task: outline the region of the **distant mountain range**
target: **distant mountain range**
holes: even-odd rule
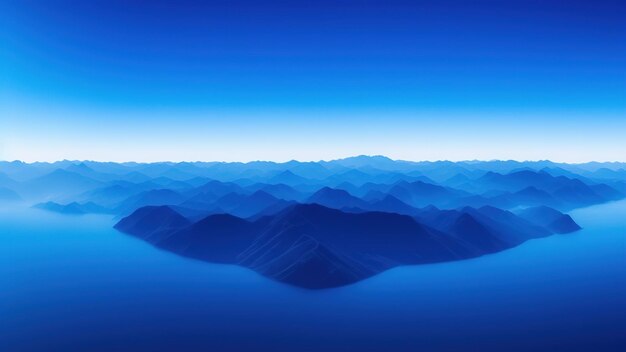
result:
[[[38,203],[34,207],[45,210],[66,214],[71,214],[80,215],[90,213],[109,213],[109,210],[92,202],[82,203],[73,202],[68,204],[61,204],[53,202]]]
[[[0,162],[0,202],[30,204],[40,209],[68,214],[106,213],[121,219],[115,228],[179,254],[204,260],[242,265],[276,280],[307,288],[323,288],[343,285],[358,281],[395,266],[465,259],[513,247],[529,239],[580,229],[572,218],[563,213],[572,209],[624,198],[626,193],[626,163],[563,164],[547,161],[525,162],[510,161],[424,162],[399,161],[380,156],[359,156],[331,161],[274,163],[261,161],[245,163],[206,162],[120,163],[81,161],[64,161],[53,163]]]

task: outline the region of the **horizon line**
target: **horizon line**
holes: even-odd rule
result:
[[[195,160],[181,160],[175,161],[171,160],[149,161],[136,161],[132,160],[128,161],[103,160],[85,159],[66,159],[50,161],[51,160],[44,161],[40,160],[28,161],[18,159],[10,160],[6,160],[0,159],[0,162],[32,164],[52,164],[64,162],[79,163],[89,162],[96,163],[136,164],[157,164],[206,163],[223,163],[227,164],[232,163],[248,164],[253,163],[267,163],[284,164],[292,162],[307,163],[318,163],[339,161],[349,159],[362,157],[371,158],[384,158],[394,162],[419,163],[435,163],[440,162],[463,163],[498,162],[507,162],[530,163],[548,162],[556,164],[579,165],[592,163],[611,164],[626,164],[626,160],[622,161],[615,160],[609,161],[590,160],[579,162],[572,162],[556,161],[548,159],[523,160],[511,159],[465,159],[461,160],[441,159],[434,160],[430,159],[414,160],[396,159],[380,154],[371,155],[362,154],[326,160],[322,159],[316,160],[302,160],[292,159],[283,161],[271,160],[249,160],[245,161]]]

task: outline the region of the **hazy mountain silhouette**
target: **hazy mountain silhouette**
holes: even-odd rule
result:
[[[404,181],[402,181],[395,184],[389,189],[388,193],[408,204],[417,207],[423,207],[431,204],[438,206],[447,206],[455,204],[454,200],[462,196],[466,195],[466,193],[461,191],[433,184],[418,181],[409,183]]]
[[[0,187],[0,201],[5,202],[9,202],[18,201],[22,199],[16,192],[8,188],[4,187]]]
[[[250,217],[271,207],[285,207],[290,204],[288,201],[277,198],[262,190],[259,190],[250,195],[244,195],[233,193],[226,195],[213,203],[228,213],[240,217]]]
[[[167,189],[156,189],[154,190],[146,191],[130,197],[121,203],[116,209],[121,214],[127,214],[141,207],[152,205],[174,205],[179,204],[185,200],[185,197],[179,193],[175,191]]]
[[[387,194],[381,199],[370,201],[370,206],[366,209],[371,209],[380,211],[384,212],[395,213],[412,216],[417,213],[417,209],[403,202],[397,198],[391,195]]]
[[[213,194],[218,197],[221,197],[227,194],[232,193],[245,193],[245,190],[240,186],[234,183],[228,182],[223,182],[212,180],[203,185],[195,188],[187,194],[191,196],[203,193],[208,194],[206,193]]]
[[[73,202],[66,204],[61,204],[54,202],[38,203],[34,207],[45,210],[66,214],[76,214],[99,213],[110,213],[111,210],[96,204],[92,202],[82,203]]]
[[[337,209],[350,208],[369,209],[371,204],[350,194],[344,190],[335,189],[328,187],[324,187],[309,197],[306,202],[309,203],[314,203]]]
[[[518,212],[519,216],[531,222],[547,228],[556,233],[567,233],[579,230],[580,226],[574,222],[574,220],[568,215],[546,206],[540,206],[536,207],[528,208]]]
[[[274,184],[256,183],[245,188],[252,192],[261,190],[277,198],[287,200],[301,200],[304,198],[302,193],[287,185],[283,184]]]
[[[307,178],[294,174],[291,170],[286,170],[282,172],[269,179],[267,183],[274,184],[285,184],[290,186],[304,184],[310,182]]]
[[[55,197],[71,195],[77,195],[88,190],[102,185],[102,182],[93,179],[76,173],[58,169],[47,174],[25,182],[20,185],[20,193],[31,198],[38,197]]]
[[[565,176],[553,176],[546,172],[525,170],[504,175],[493,172],[488,172],[482,177],[473,182],[484,190],[497,189],[512,192],[533,204],[545,204],[565,208],[572,208],[600,203],[621,198],[625,195],[605,184],[597,184],[589,185],[576,178],[569,178]]]
[[[7,175],[3,173],[0,172],[0,187],[7,189],[13,190],[14,189],[19,185],[19,183]]]

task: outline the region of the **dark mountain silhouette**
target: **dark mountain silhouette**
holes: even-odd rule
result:
[[[294,204],[273,215],[247,220],[228,214],[215,214],[193,223],[169,207],[147,207],[139,209],[115,225],[118,230],[140,237],[162,248],[187,256],[208,261],[242,265],[276,280],[307,288],[324,288],[344,285],[359,281],[395,266],[465,259],[510,248],[528,239],[549,235],[551,231],[522,219],[511,213],[488,207],[478,209],[468,208],[457,211],[441,211],[435,208],[423,209],[419,221],[410,216],[381,212],[350,213],[316,204]]]
[[[181,229],[159,242],[158,244],[164,248],[176,251],[181,251],[184,255],[214,262],[225,263],[236,263],[236,259],[239,254],[247,248],[254,239],[258,230],[256,225],[257,224],[229,214],[216,214],[207,216],[207,217],[185,228]]]
[[[277,242],[278,246],[266,248],[260,254],[254,251],[244,258],[251,269],[276,280],[301,287],[313,289],[326,288],[340,286],[356,282],[376,274],[376,270],[336,251],[331,250],[314,238],[307,235],[303,235],[294,239],[290,238],[286,239],[281,236],[273,240]]]
[[[190,222],[184,217],[167,206],[147,206],[136,210],[131,215],[120,220],[114,227],[121,231],[150,241],[154,243],[160,242],[164,237],[159,236],[169,235],[172,230],[176,230],[188,225]]]

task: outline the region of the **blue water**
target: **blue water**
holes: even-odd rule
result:
[[[244,268],[199,262],[168,253],[112,229],[113,219],[106,216],[67,216],[31,209],[0,208],[0,351],[150,351],[173,350],[251,351],[270,350],[301,351],[394,351],[626,351],[626,200],[577,210],[571,214],[584,229],[576,233],[534,240],[508,251],[471,260],[449,263],[398,268],[351,286],[321,291],[310,291],[273,282]]]

